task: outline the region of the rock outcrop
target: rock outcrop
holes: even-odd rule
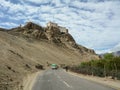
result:
[[[43,27],[37,24],[31,22],[27,22],[24,26],[20,26],[16,28],[10,29],[8,32],[8,33],[16,35],[22,35],[27,37],[28,38],[34,38],[40,40],[45,40],[52,43],[56,44],[56,45],[68,48],[76,52],[80,52],[78,53],[82,55],[87,55],[91,54],[95,56],[95,57],[97,56],[94,51],[95,50],[87,49],[87,48],[77,44],[74,39],[70,34],[68,31],[69,30],[64,27],[60,26],[56,23],[51,22],[47,23],[47,26],[45,27]]]

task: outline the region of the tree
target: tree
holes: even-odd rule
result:
[[[108,53],[104,55],[104,59],[110,60],[114,58],[114,55],[112,53]]]

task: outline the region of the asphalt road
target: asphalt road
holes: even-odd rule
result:
[[[109,87],[93,82],[88,80],[83,79],[79,77],[74,76],[67,73],[63,70],[61,69],[57,70],[47,70],[43,73],[38,76],[35,83],[34,84],[32,88],[32,90],[116,90]]]

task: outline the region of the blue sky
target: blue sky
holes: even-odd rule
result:
[[[97,53],[102,53],[120,50],[120,0],[0,0],[0,27],[6,28],[10,28],[18,26],[21,24],[23,25],[28,21],[32,21],[40,25],[45,26],[47,22],[52,21],[57,23],[60,25],[65,27],[69,29],[69,31],[72,35],[78,44],[80,44],[88,48],[94,49]]]

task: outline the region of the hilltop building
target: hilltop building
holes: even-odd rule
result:
[[[47,23],[47,27],[55,27],[59,29],[61,33],[68,33],[68,29],[65,27],[58,26],[58,24],[57,23],[49,22]]]
[[[57,27],[59,28],[61,33],[68,33],[68,29],[65,28],[67,27],[63,27],[59,26]]]
[[[47,23],[47,27],[58,27],[58,24],[56,23],[54,23],[50,21],[50,22]]]

